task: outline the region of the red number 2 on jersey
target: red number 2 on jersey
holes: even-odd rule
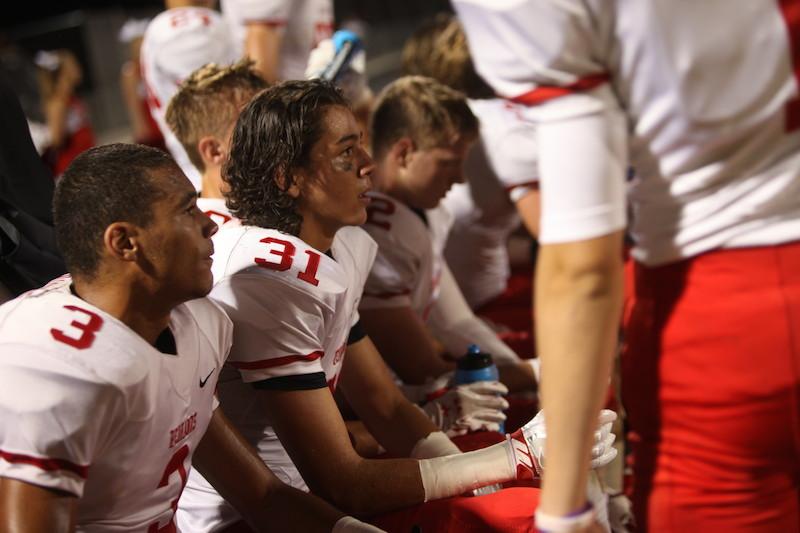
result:
[[[786,25],[789,39],[789,52],[796,82],[800,91],[800,1],[796,0],[779,0],[781,14]],[[800,97],[797,97],[786,104],[786,123],[785,127],[787,132],[792,132],[800,128]]]
[[[101,317],[95,313],[73,305],[65,305],[64,308],[74,312],[80,313],[88,317],[88,321],[82,322],[76,319],[71,322],[70,326],[78,330],[80,333],[79,337],[70,336],[60,329],[52,328],[50,332],[54,339],[77,349],[85,349],[90,347],[94,341],[96,332],[102,327],[103,321]]]
[[[260,240],[267,245],[273,244],[281,246],[280,250],[272,247],[269,251],[270,254],[280,258],[280,261],[276,263],[263,258],[257,257],[254,259],[255,263],[262,267],[278,271],[284,271],[290,269],[293,263],[296,249],[291,242],[276,238],[268,237]],[[304,250],[308,257],[307,265],[304,271],[297,274],[298,278],[315,286],[319,285],[319,281],[316,276],[320,261],[320,255],[310,250]]]

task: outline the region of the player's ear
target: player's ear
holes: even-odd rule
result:
[[[125,222],[114,222],[107,227],[103,235],[103,241],[105,252],[120,261],[136,261],[140,251],[139,244],[139,234],[138,229],[135,225]]]
[[[410,137],[401,137],[391,147],[389,155],[400,169],[408,166],[410,157],[416,149],[414,142]]]
[[[198,152],[205,166],[220,166],[224,160],[225,152],[221,142],[214,136],[203,136],[198,142],[197,146]]]
[[[304,183],[305,177],[301,171],[292,172],[291,179],[287,179],[287,176],[282,169],[275,178],[279,187],[287,193],[291,198],[299,198],[302,185]]]

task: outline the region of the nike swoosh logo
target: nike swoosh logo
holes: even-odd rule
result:
[[[202,388],[203,388],[213,373],[214,371],[212,368],[212,371],[207,375],[205,379],[200,379],[199,385],[201,389]]]

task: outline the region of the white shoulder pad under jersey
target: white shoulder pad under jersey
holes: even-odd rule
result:
[[[176,306],[169,319],[177,354],[160,352],[118,320],[70,293],[71,278],[65,276],[0,307],[0,476],[79,495],[77,531],[142,531],[167,527],[173,520],[172,502],[176,501],[186,480],[193,453],[208,424],[215,406],[214,389],[232,339],[232,325],[220,308],[205,298]]]
[[[197,200],[197,205],[199,209],[217,223],[219,227],[232,222],[234,218],[229,211],[223,198],[209,198],[199,197]]]
[[[426,317],[432,303],[438,295],[438,282],[441,272],[443,250],[452,220],[448,212],[441,207],[424,213],[424,217],[389,196],[375,192],[369,193],[371,201],[367,208],[368,218],[363,228],[370,234],[378,245],[378,253],[364,290],[362,309],[397,307],[410,307],[422,317]]]
[[[279,78],[283,80],[296,79],[304,79],[304,74],[309,55],[319,42],[330,37],[333,32],[333,0],[222,0],[221,7],[224,16],[230,27],[239,55],[243,55],[246,24],[266,24],[282,31],[282,37],[279,68]]]
[[[551,242],[579,240],[620,228],[624,223],[624,188],[628,146],[637,177],[630,190],[633,215],[634,257],[648,265],[662,264],[717,248],[766,245],[800,239],[800,112],[797,67],[800,57],[791,46],[800,30],[791,2],[714,0],[688,3],[677,9],[670,0],[557,0],[457,0],[453,3],[464,25],[478,72],[500,93],[528,106],[525,115],[537,123],[542,191],[542,240]]]
[[[165,139],[168,149],[184,172],[199,190],[200,174],[189,159],[185,151],[166,123],[165,116],[169,101],[176,92],[181,82],[195,70],[208,63],[227,64],[234,62],[239,56],[233,46],[228,27],[219,12],[201,7],[181,7],[167,10],[156,16],[148,25],[142,41],[140,59],[142,75],[146,85],[149,109]]]
[[[324,372],[326,381],[334,383],[339,371],[350,328],[358,319],[357,308],[365,280],[373,260],[376,246],[366,233],[357,228],[344,228],[337,233],[331,251],[332,257],[309,246],[299,238],[273,230],[247,226],[221,229],[214,237],[215,251],[213,273],[216,282],[210,296],[224,307],[235,324],[234,343],[229,362],[241,371],[243,381],[252,382],[273,378]]]

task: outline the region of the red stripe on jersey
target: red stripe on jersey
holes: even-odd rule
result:
[[[383,299],[387,299],[399,296],[402,296],[410,294],[410,288],[402,291],[396,292],[383,292],[379,293],[363,292],[363,295],[366,296],[378,298]]]
[[[0,458],[10,463],[22,463],[31,465],[46,471],[51,471],[62,470],[71,472],[86,480],[88,473],[88,465],[79,465],[63,459],[39,458],[22,454],[7,452],[0,449]]]
[[[250,362],[230,362],[233,366],[239,369],[252,370],[269,368],[291,364],[297,362],[310,362],[320,358],[324,355],[324,351],[316,351],[306,355],[293,355],[274,358]]]
[[[287,19],[280,19],[276,18],[272,19],[268,18],[266,19],[245,19],[244,22],[245,25],[251,24],[255,24],[268,26],[273,28],[282,27],[287,25],[288,21]]]
[[[540,86],[533,90],[518,96],[510,98],[511,101],[529,106],[536,105],[560,97],[569,95],[578,92],[590,90],[608,81],[610,76],[604,72],[583,77],[574,83],[565,87],[549,86]]]

